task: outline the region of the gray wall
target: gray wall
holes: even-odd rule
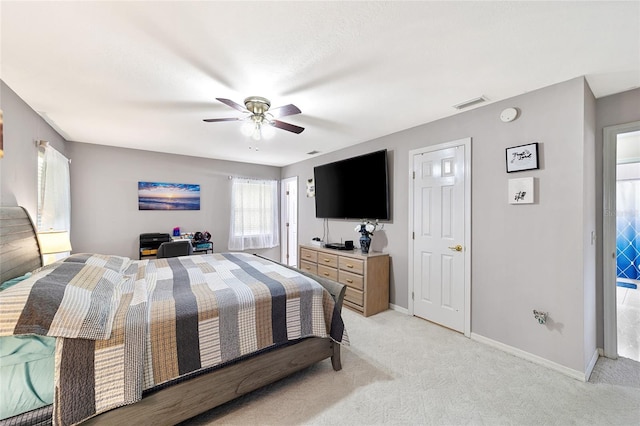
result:
[[[409,150],[468,137],[472,139],[472,332],[550,360],[578,371],[585,371],[585,363],[595,352],[595,324],[584,324],[594,318],[585,311],[593,309],[595,252],[590,239],[591,231],[595,230],[595,218],[592,155],[587,152],[593,145],[593,98],[582,77],[502,101],[283,168],[282,177],[299,176],[301,184],[313,176],[313,166],[384,148],[391,150],[393,220],[384,226],[385,232],[374,234],[373,248],[389,253],[392,260],[391,283],[391,303],[401,307],[408,307],[408,202]],[[540,142],[541,166],[539,170],[509,174],[505,173],[505,148],[532,142]],[[322,236],[323,222],[314,217],[314,200],[301,192],[299,202],[299,240],[305,243],[315,236]],[[507,205],[507,184],[509,177],[535,177],[537,202],[533,205]],[[358,239],[353,229],[356,222],[330,220],[330,240]],[[516,107],[522,112],[515,122],[504,123],[499,120],[500,111],[506,107]],[[547,310],[552,318],[548,326],[540,326],[533,317],[532,309]]]
[[[92,252],[123,255],[137,260],[139,233],[162,232],[171,233],[174,227],[180,227],[182,232],[207,231],[211,233],[215,252],[227,251],[228,232],[230,221],[230,176],[279,179],[281,168],[184,156],[74,142],[67,142],[69,154],[73,160],[71,164],[72,184],[71,192],[72,204],[72,245],[75,252]],[[148,181],[199,184],[201,191],[201,208],[197,211],[138,211],[137,187],[138,181]],[[280,259],[279,248],[259,250],[251,250],[276,260]]]
[[[0,79],[0,107],[3,111],[3,132],[4,156],[0,161],[0,205],[7,206],[21,206],[25,207],[35,222],[37,214],[37,154],[36,140],[46,140],[57,150],[66,155],[65,140],[14,92]]]
[[[606,127],[640,121],[640,88],[601,98],[596,100],[596,121],[595,144],[596,166],[596,179],[595,183],[596,193],[596,202],[597,236],[603,236],[603,218],[602,214],[603,198],[603,129]],[[596,254],[597,263],[596,274],[596,315],[598,319],[597,328],[597,347],[604,347],[604,326],[603,317],[604,313],[603,302],[603,276],[602,261],[603,255],[602,244],[598,244]]]
[[[595,168],[595,139],[596,117],[596,100],[585,81],[584,88],[584,127],[583,136],[584,140],[583,157],[583,206],[582,210],[583,254],[583,274],[582,272],[584,299],[583,303],[584,311],[584,367],[588,365],[594,354],[593,349],[597,347],[596,287],[596,243],[597,239],[596,228],[596,204],[595,183],[596,179]]]

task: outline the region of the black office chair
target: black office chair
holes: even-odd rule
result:
[[[190,240],[185,240],[183,241],[164,242],[160,245],[157,252],[157,258],[167,258],[192,255],[193,253],[193,248]]]

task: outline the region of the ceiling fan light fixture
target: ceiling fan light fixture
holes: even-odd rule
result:
[[[241,129],[241,133],[245,136],[250,137],[253,135],[255,128],[255,123],[251,120],[247,120],[242,124]]]
[[[271,104],[269,100],[265,98],[257,96],[251,96],[244,100],[245,107],[229,99],[223,98],[215,98],[219,101],[230,107],[239,111],[250,115],[243,118],[237,117],[204,119],[205,122],[240,121],[244,121],[241,130],[242,134],[255,140],[259,140],[263,138],[267,139],[275,135],[275,128],[298,134],[302,132],[305,128],[281,121],[278,118],[302,113],[301,110],[293,104],[284,105],[276,108],[270,111]]]

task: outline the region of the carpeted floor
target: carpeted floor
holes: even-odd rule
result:
[[[351,343],[350,347],[343,349],[343,371],[334,372],[328,359],[297,374],[190,420],[183,425],[523,425],[640,425],[640,363],[622,358],[615,361],[600,357],[589,383],[584,383],[549,369],[518,358],[428,322],[390,310],[366,319],[346,309],[344,316]]]

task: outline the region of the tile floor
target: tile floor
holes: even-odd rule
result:
[[[618,353],[619,356],[632,359],[636,361],[640,361],[640,290],[620,287],[617,287],[617,301]]]

